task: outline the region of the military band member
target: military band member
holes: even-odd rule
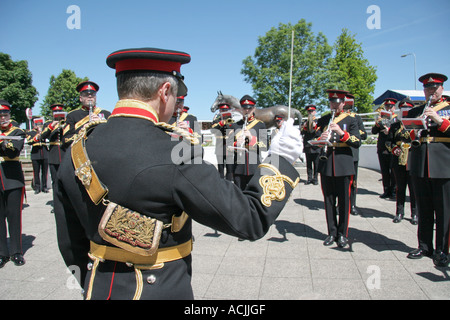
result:
[[[81,107],[68,113],[63,131],[62,146],[64,151],[73,141],[74,137],[82,127],[90,121],[95,121],[107,119],[111,113],[96,106],[97,93],[99,90],[99,86],[95,82],[89,81],[84,81],[77,85],[76,89],[80,94],[79,98],[81,105]]]
[[[230,182],[221,178],[214,166],[200,160],[200,165],[192,159],[195,153],[186,153],[175,158],[172,150],[182,144],[191,149],[198,140],[176,127],[167,124],[173,113],[177,96],[185,95],[187,90],[180,73],[181,65],[190,61],[190,55],[184,52],[153,48],[119,50],[109,55],[106,62],[116,72],[119,100],[107,122],[98,124],[90,134],[84,130],[70,148],[72,161],[63,161],[58,172],[58,203],[55,207],[59,246],[66,265],[79,266],[86,299],[192,299],[191,277],[192,219],[219,231],[238,237],[257,239],[263,236],[280,213],[298,180],[298,173],[291,164],[299,155],[300,132],[289,123],[274,143],[276,147],[266,161],[257,170],[244,193]],[[167,133],[174,131],[185,136],[183,141],[174,141]],[[139,146],[128,142],[139,141]]]
[[[52,184],[53,200],[56,195],[56,177],[59,166],[62,160],[64,155],[64,151],[62,148],[62,138],[63,128],[65,124],[65,120],[66,114],[64,111],[64,105],[60,104],[54,104],[50,106],[53,114],[53,119],[45,124],[44,128],[42,132],[41,137],[49,140],[49,150],[48,161]],[[52,213],[55,211],[52,209]]]
[[[33,187],[36,195],[41,192],[48,193],[47,183],[48,173],[48,152],[47,145],[45,139],[41,135],[43,130],[44,122],[44,118],[34,118],[33,121],[33,129],[28,132],[26,136],[27,142],[31,147],[30,157],[32,162],[33,170]]]
[[[65,122],[64,109],[64,105],[60,104],[54,104],[50,106],[53,113],[53,119],[46,123],[42,132],[41,137],[49,140],[49,165],[52,183],[52,186],[56,180],[56,174],[62,159],[63,153],[61,148],[62,142],[62,132]]]
[[[307,179],[305,184],[309,184],[318,185],[318,174],[319,156],[321,149],[308,143],[308,141],[317,139],[320,135],[320,132],[318,130],[316,114],[316,105],[311,104],[306,106],[306,109],[308,113],[308,117],[302,128],[301,132],[303,137],[304,152],[306,157]]]
[[[409,254],[408,258],[420,258],[424,256],[433,256],[433,261],[436,266],[447,266],[449,261],[448,257],[449,249],[450,197],[450,123],[449,119],[450,111],[450,103],[442,98],[443,84],[448,78],[444,74],[430,73],[420,77],[419,81],[423,83],[425,96],[430,103],[429,107],[425,104],[411,109],[408,113],[408,118],[414,118],[425,119],[427,125],[426,129],[415,132],[410,151],[410,173],[412,177],[419,215],[418,230],[418,248]],[[434,220],[436,227],[434,254],[433,253],[433,234]]]
[[[381,111],[386,111],[392,114],[392,119],[386,119],[380,116],[377,120],[375,124],[372,128],[372,134],[378,134],[377,147],[377,151],[378,157],[382,178],[383,192],[380,196],[380,198],[389,198],[393,199],[395,196],[394,192],[395,190],[395,179],[394,175],[392,171],[392,154],[386,148],[386,142],[390,124],[396,120],[396,116],[394,113],[397,100],[393,98],[386,98],[382,104],[383,108]]]
[[[221,177],[226,179],[233,182],[234,160],[234,152],[227,150],[227,146],[231,145],[234,141],[230,141],[232,126],[234,122],[232,117],[231,108],[228,104],[220,104],[218,107],[219,113],[215,119],[213,120],[211,128],[212,128],[216,138],[215,148],[216,158],[218,165],[218,170]],[[224,173],[226,168],[226,174]]]
[[[255,118],[254,112],[256,108],[256,102],[250,95],[245,95],[240,99],[241,111],[244,118],[233,125],[235,136],[235,141],[234,145],[236,148],[235,154],[234,179],[234,183],[243,190],[244,190],[251,179],[257,170],[258,166],[261,162],[261,152],[267,150],[267,132],[265,124],[261,121]]]
[[[358,148],[361,144],[357,121],[353,115],[344,111],[345,97],[348,92],[340,90],[327,90],[332,113],[324,116],[319,119],[317,124],[321,133],[320,140],[332,143],[322,150],[322,154],[319,163],[319,170],[322,190],[324,197],[325,209],[328,231],[328,235],[323,244],[326,246],[331,246],[335,240],[339,247],[344,248],[348,243],[348,229],[350,210],[350,187],[353,182],[353,177],[355,173],[353,155],[351,147]]]
[[[25,133],[23,130],[13,125],[10,118],[11,105],[6,100],[0,100],[0,136],[2,139],[0,141],[0,210],[0,269],[11,259],[17,267],[25,264],[25,260],[23,256],[21,227],[22,209],[23,200],[25,189],[24,177],[21,164],[19,157],[24,145]],[[7,235],[7,224],[10,238],[8,250]],[[16,138],[7,140],[7,135]]]
[[[404,217],[404,209],[406,194],[406,187],[408,187],[410,197],[411,219],[412,224],[417,225],[418,220],[414,190],[409,172],[408,164],[408,157],[411,144],[411,140],[409,131],[405,129],[401,121],[397,121],[390,126],[386,143],[386,147],[393,155],[393,162],[392,167],[396,182],[396,215],[392,222],[399,223]],[[403,99],[399,104],[399,108],[402,115],[407,113],[414,105],[412,101],[408,99]]]
[[[359,162],[359,148],[352,147],[351,149],[353,153],[354,159],[355,174],[353,178],[353,182],[351,185],[351,215],[358,215],[356,207],[357,183],[358,172]],[[367,133],[364,127],[363,120],[359,115],[351,111],[354,106],[354,97],[352,94],[348,93],[345,98],[345,102],[344,109],[352,115],[357,121],[360,136],[360,140],[362,141],[367,139]]]
[[[175,111],[172,116],[168,123],[174,125],[191,133],[195,133],[197,138],[201,137],[201,129],[198,123],[197,117],[189,113],[188,112],[189,108],[184,105],[185,100],[185,96],[178,96],[176,103]]]

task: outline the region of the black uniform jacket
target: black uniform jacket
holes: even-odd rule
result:
[[[1,159],[0,170],[0,190],[2,191],[15,189],[24,187],[24,177],[21,164],[19,157],[24,145],[24,139],[22,140],[6,140],[0,141],[0,155]],[[25,132],[21,129],[10,124],[10,125],[6,131],[1,130],[1,135],[19,136],[25,138]]]
[[[316,122],[316,125],[310,130],[308,127],[308,122],[306,121],[302,127],[301,132],[301,133],[303,137],[304,153],[320,153],[321,149],[308,143],[308,141],[313,140],[319,138],[321,133],[320,132]],[[313,121],[317,122],[317,120],[314,116]]]
[[[27,143],[32,146],[31,150],[30,155],[31,160],[43,160],[48,159],[48,151],[46,143],[44,137],[43,139],[36,130],[32,130],[27,132],[26,136],[27,140]]]
[[[73,141],[74,136],[81,128],[81,127],[89,122],[89,110],[83,108],[79,108],[68,113],[66,119],[65,125],[63,131],[62,146],[65,150]],[[93,112],[101,117],[101,118],[106,119],[112,114],[109,111],[103,110],[98,107],[94,107]]]
[[[378,134],[377,147],[377,153],[389,153],[389,151],[386,147],[386,142],[388,138],[388,133],[387,135],[384,131],[385,128],[389,130],[389,127],[385,127],[384,125],[380,125],[377,121],[376,123],[372,128],[371,132],[373,133],[371,134]],[[391,120],[392,124],[398,121],[398,118],[394,115],[393,119]]]
[[[421,177],[450,179],[450,131],[449,126],[450,106],[448,101],[442,101],[430,106],[436,110],[439,115],[445,119],[443,124],[439,127],[435,123],[428,119],[428,130],[423,130],[419,133],[421,138],[430,137],[431,142],[422,141],[420,146],[410,148],[410,158],[409,167],[411,175]],[[412,108],[408,113],[408,118],[415,118],[421,115],[426,104]]]
[[[281,199],[268,202],[269,192],[266,183],[260,180],[262,175],[275,176],[274,171],[264,168],[258,169],[246,190],[242,191],[232,183],[221,178],[216,168],[199,158],[194,160],[191,145],[185,142],[173,141],[164,129],[149,120],[134,117],[124,114],[116,117],[114,112],[105,124],[99,124],[89,136],[86,142],[87,153],[99,178],[109,189],[107,199],[147,216],[153,217],[170,224],[173,215],[180,215],[184,210],[190,217],[179,232],[174,233],[169,229],[164,229],[160,242],[160,248],[169,247],[181,244],[192,239],[191,219],[225,233],[247,239],[258,239],[266,233],[283,208],[292,190],[291,184],[283,182],[286,193]],[[59,248],[67,265],[78,265],[82,271],[86,269],[89,240],[101,245],[109,245],[100,236],[97,229],[105,207],[101,203],[97,206],[91,201],[82,184],[75,175],[69,151],[67,152],[58,172],[58,198],[62,205],[55,203]],[[158,277],[157,285],[146,287],[142,297],[152,299],[183,298],[186,291],[191,291],[190,282],[191,258],[186,258],[166,263],[162,269],[151,271]],[[298,181],[298,174],[291,164],[283,158],[279,158],[279,172],[293,181]],[[120,100],[129,104],[128,114],[137,101]]]
[[[319,161],[319,166],[318,171],[326,176],[347,176],[355,174],[353,153],[351,147],[355,148],[359,148],[361,144],[358,124],[354,114],[346,113],[341,113],[340,115],[336,115],[334,120],[345,133],[343,137],[338,137],[336,133],[332,132],[331,138],[329,140],[334,146],[327,146],[327,160],[323,160]],[[328,114],[318,119],[318,125],[320,133],[322,133],[328,129],[328,125],[332,114]]]
[[[362,118],[357,114],[352,112],[350,113],[353,117],[354,116],[357,121],[359,132],[361,142],[362,141],[367,139],[367,133],[365,129],[364,124]],[[357,148],[353,147],[351,148],[353,153],[354,161],[359,161],[359,152],[360,148]]]
[[[63,153],[61,149],[62,141],[62,132],[64,124],[63,122],[57,123],[53,128],[52,121],[48,121],[44,126],[43,130],[41,134],[42,139],[49,139],[49,153],[48,160],[49,164],[60,164],[62,157]]]
[[[180,115],[179,120],[187,122],[188,125],[190,129],[189,132],[192,133],[196,133],[198,138],[199,137],[201,136],[201,130],[197,117],[193,115],[186,112],[182,112]],[[168,123],[176,126],[177,117],[176,116],[172,116]]]
[[[252,139],[250,140],[246,137],[244,147],[247,148],[248,152],[242,152],[236,151],[236,164],[234,173],[241,175],[253,175],[257,170],[257,168],[261,161],[261,152],[267,150],[267,130],[265,124],[261,121],[253,117],[251,117],[247,123],[247,128],[252,135]],[[232,124],[235,140],[237,140],[238,136],[242,134],[242,130],[244,123],[244,119]],[[235,144],[235,146],[240,147]]]
[[[387,150],[393,154],[393,166],[399,166],[399,156],[395,155],[394,150],[400,148],[404,152],[409,153],[409,149],[411,145],[411,141],[410,132],[406,130],[401,121],[397,121],[391,125],[387,136],[386,145]]]
[[[234,142],[232,133],[233,129],[232,127],[234,122],[232,121],[227,122],[227,119],[223,120],[220,116],[213,120],[211,128],[212,133],[215,135],[216,139],[215,148],[216,156],[226,156],[227,152],[228,152],[227,147],[232,146]]]

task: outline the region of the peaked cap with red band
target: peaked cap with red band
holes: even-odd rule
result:
[[[423,83],[424,87],[426,86],[435,85],[442,85],[448,79],[445,75],[437,73],[429,73],[424,75],[419,78],[419,81]]]
[[[275,121],[283,120],[283,117],[279,115],[275,115],[274,117]]]
[[[183,81],[183,77],[180,73],[181,65],[190,62],[191,56],[185,52],[170,50],[155,48],[133,48],[131,49],[125,49],[116,51],[112,53],[107,57],[106,62],[108,66],[116,70],[116,75],[123,72],[138,71],[148,71],[166,73],[175,76],[178,80],[179,88],[177,96],[183,96],[187,95],[187,88]]]
[[[342,99],[343,102],[345,99],[345,97],[348,93],[348,91],[341,90],[329,89],[325,91],[328,93],[328,98],[331,99]]]
[[[305,107],[307,111],[314,110],[316,110],[316,105],[312,104],[308,105]]]
[[[401,100],[399,104],[399,108],[410,108],[414,107],[414,103],[410,100],[406,98],[402,100]]]
[[[221,110],[229,110],[230,108],[231,107],[227,104],[221,104],[217,107]]]
[[[79,83],[76,88],[77,91],[80,92],[84,91],[91,90],[96,92],[99,91],[99,85],[94,82],[90,81],[86,81]]]
[[[394,98],[388,98],[384,99],[384,105],[395,106],[395,104],[396,104],[398,100]]]
[[[240,102],[241,106],[246,107],[252,107],[256,105],[256,101],[252,97],[248,95],[244,95],[240,100]]]
[[[5,100],[0,100],[0,113],[9,113],[11,110],[11,105]]]
[[[64,105],[62,104],[58,104],[58,103],[56,104],[52,104],[50,107],[52,111],[62,111],[64,107]]]

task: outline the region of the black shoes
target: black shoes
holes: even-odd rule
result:
[[[420,248],[412,251],[407,255],[407,258],[412,259],[419,259],[425,256],[427,257],[431,257],[432,255],[432,253],[421,249]]]
[[[335,237],[330,235],[330,236],[327,237],[323,243],[324,246],[328,246],[332,245],[335,240]]]
[[[333,244],[336,241],[338,245],[338,247],[343,248],[348,244],[348,239],[342,235],[338,235],[337,239],[333,236],[330,235],[324,240],[323,245],[325,246],[329,246]]]
[[[402,221],[400,220],[403,220],[404,214],[397,214],[393,220],[394,223],[398,223]]]
[[[358,212],[355,206],[352,206],[351,209],[350,213],[353,215],[357,216],[358,214]]]
[[[10,260],[10,258],[6,256],[0,256],[0,268],[3,268],[6,263]]]
[[[411,218],[411,224],[416,225],[418,224],[418,217],[417,215],[413,215]]]
[[[4,266],[7,262],[11,260],[16,266],[21,266],[25,264],[25,260],[22,254],[17,253],[10,257],[4,256],[0,256],[0,268],[4,267]]]
[[[338,242],[338,247],[343,248],[348,244],[348,239],[342,235],[338,236],[337,244]]]
[[[433,258],[433,262],[436,267],[446,267],[448,266],[450,261],[449,260],[448,256],[444,253],[442,252],[438,252],[434,254]]]
[[[21,266],[25,264],[25,260],[22,254],[18,253],[17,253],[12,256],[11,257],[11,261],[17,266]]]

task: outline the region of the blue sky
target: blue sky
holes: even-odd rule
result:
[[[64,69],[71,69],[80,77],[86,76],[100,85],[97,101],[100,107],[111,111],[117,101],[114,71],[106,66],[105,60],[108,54],[119,49],[142,47],[153,47],[185,51],[192,55],[191,63],[181,68],[190,91],[185,101],[191,112],[203,121],[213,117],[209,109],[215,98],[218,90],[239,98],[245,94],[252,94],[251,85],[245,82],[240,72],[244,58],[253,54],[260,36],[264,36],[269,29],[283,23],[295,24],[302,19],[312,23],[312,28],[315,33],[321,32],[327,37],[329,44],[333,44],[343,28],[347,28],[362,45],[365,56],[377,70],[378,78],[374,95],[374,99],[389,89],[414,90],[414,60],[412,55],[401,59],[402,54],[415,53],[417,64],[417,77],[427,72],[440,72],[450,77],[450,28],[448,24],[450,17],[450,0],[435,0],[431,2],[412,0],[381,1],[377,0],[306,1],[302,0],[201,0],[143,1],[27,0],[9,1],[1,0],[0,4],[3,20],[0,32],[0,51],[7,53],[15,60],[27,60],[33,76],[33,84],[39,92],[39,98],[33,109],[33,114],[40,114],[40,105],[47,92],[50,76],[57,75]],[[80,29],[69,29],[66,22],[74,13],[66,11],[71,4],[80,7]],[[366,12],[371,4],[380,8],[380,29],[368,29],[367,22],[374,12]],[[417,81],[417,87],[420,91],[422,87]]]

